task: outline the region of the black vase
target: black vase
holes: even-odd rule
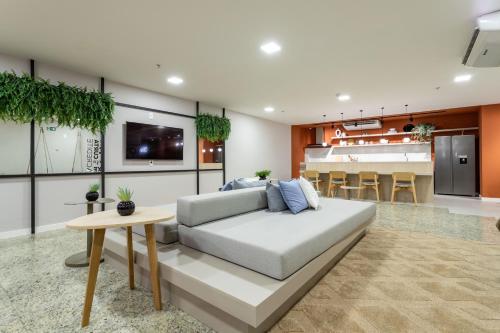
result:
[[[259,176],[259,180],[266,180],[267,176]]]
[[[95,191],[91,191],[86,193],[86,197],[87,201],[92,202],[96,201],[99,197],[99,193]]]
[[[132,201],[120,201],[117,205],[117,209],[118,213],[122,216],[128,216],[133,214],[135,210],[135,203]]]
[[[406,124],[403,128],[403,131],[406,132],[411,132],[414,128],[415,126],[411,123]]]

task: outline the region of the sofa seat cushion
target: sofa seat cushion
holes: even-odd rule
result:
[[[175,218],[174,219],[167,221],[154,224],[156,241],[160,243],[167,244],[174,243],[178,241],[178,224]],[[145,237],[145,230],[143,225],[138,226],[133,226],[132,229],[133,233],[140,235]],[[169,209],[172,213],[176,214],[176,203],[167,205],[159,206],[160,207]]]
[[[289,211],[273,212],[266,210],[256,211],[193,227],[179,226],[179,239],[182,244],[226,260],[280,280],[285,279],[332,246],[345,238],[355,230],[371,221],[376,212],[376,207],[373,203],[338,199],[320,198],[320,205],[318,210],[307,210],[295,215]]]
[[[177,221],[180,223],[190,227],[217,220],[244,213],[267,208],[268,206],[265,186],[261,187],[257,187],[232,191],[218,192],[195,195],[182,197],[177,199]]]

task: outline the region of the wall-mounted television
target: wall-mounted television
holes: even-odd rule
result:
[[[126,159],[168,160],[183,160],[183,129],[179,128],[175,128],[157,125],[144,124],[132,122],[126,122]]]

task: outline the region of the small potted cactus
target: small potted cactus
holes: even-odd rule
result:
[[[99,197],[99,193],[98,192],[100,188],[100,185],[96,183],[95,184],[91,184],[89,187],[89,191],[86,193],[86,197],[87,201],[91,202],[95,202]]]
[[[117,205],[117,209],[118,213],[122,216],[128,216],[134,213],[135,209],[135,204],[131,199],[133,194],[134,193],[127,188],[118,187],[117,196],[118,197],[120,201]]]

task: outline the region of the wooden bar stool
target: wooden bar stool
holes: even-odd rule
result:
[[[361,197],[362,191],[365,189],[371,189],[375,190],[377,201],[380,201],[379,186],[380,185],[379,180],[379,176],[377,172],[367,171],[361,171],[358,175],[359,179],[359,183],[358,198],[359,200]]]
[[[391,203],[394,203],[396,192],[402,190],[406,190],[411,191],[413,196],[414,202],[416,205],[417,201],[415,183],[416,174],[409,172],[395,172],[392,174],[393,182],[391,199]]]
[[[319,184],[323,181],[319,179],[319,175],[320,175],[319,171],[313,170],[305,170],[303,174],[304,178],[311,182],[316,188],[317,191],[321,191],[319,189]]]
[[[338,189],[342,186],[347,186],[347,173],[343,171],[330,171],[329,174],[328,188],[327,193],[327,197],[331,196],[335,198]],[[345,190],[346,194],[347,197],[347,190]],[[333,189],[334,191],[331,190]]]

